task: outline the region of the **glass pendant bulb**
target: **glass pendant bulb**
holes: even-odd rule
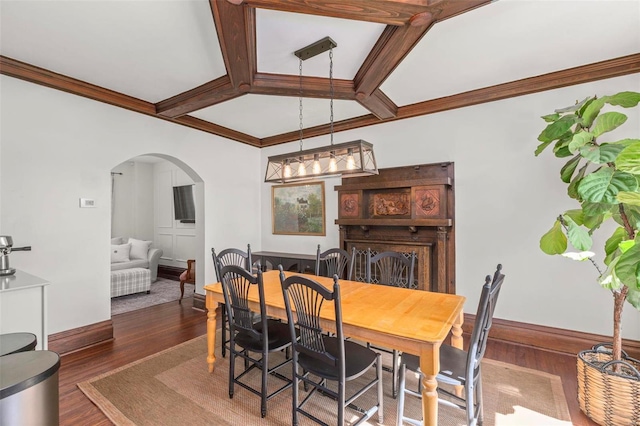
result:
[[[334,151],[331,151],[330,154],[329,171],[332,172],[337,172],[337,164],[336,160],[335,153]]]
[[[290,178],[292,173],[292,172],[289,160],[287,160],[285,161],[284,170],[284,177],[286,178]]]
[[[306,168],[305,166],[303,157],[300,157],[299,159],[298,176],[305,176],[306,174]]]
[[[348,149],[347,164],[346,166],[348,170],[353,170],[356,168],[355,164],[355,160],[353,156],[353,149]]]
[[[313,169],[312,167],[313,174],[317,174],[316,175],[321,173],[321,168],[319,160],[319,154],[314,154],[314,158]]]

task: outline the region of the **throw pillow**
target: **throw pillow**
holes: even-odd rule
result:
[[[130,259],[136,259],[147,260],[148,256],[148,252],[153,241],[146,241],[130,238],[129,238],[128,242],[131,246]]]
[[[119,245],[123,244],[123,238],[121,237],[113,237],[115,238],[111,238],[111,245]]]
[[[126,262],[130,261],[130,256],[131,244],[124,244],[120,245],[111,245],[111,262],[114,263]]]

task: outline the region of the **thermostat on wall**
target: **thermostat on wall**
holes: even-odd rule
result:
[[[95,206],[95,201],[94,199],[84,198],[80,198],[80,208],[94,208]]]

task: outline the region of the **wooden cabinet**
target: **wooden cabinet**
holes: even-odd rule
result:
[[[419,289],[455,294],[455,236],[454,171],[452,162],[383,169],[376,176],[344,178],[341,185],[335,188],[338,192],[338,219],[334,222],[340,226],[340,246],[348,251],[356,247],[356,259],[354,279],[363,280],[367,247],[376,252],[390,250],[405,253],[416,252],[417,258],[415,275]]]

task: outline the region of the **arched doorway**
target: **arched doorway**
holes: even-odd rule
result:
[[[203,286],[204,264],[204,181],[189,165],[174,157],[156,153],[151,153],[132,158],[113,167],[111,171],[112,183],[111,212],[111,239],[121,237],[151,242],[151,248],[163,251],[156,261],[160,269],[164,267],[175,270],[186,269],[188,259],[196,259],[196,288]],[[177,282],[170,286],[162,277],[155,280],[158,291],[154,292],[154,282],[151,283],[151,298],[143,292],[116,298],[119,308],[111,311],[113,315],[153,304],[164,303],[176,300]],[[174,188],[188,189],[193,198],[194,220],[177,219],[174,201]],[[189,306],[193,306],[193,299],[186,296],[192,296],[193,286],[185,288],[185,301]],[[115,266],[112,262],[112,276],[116,269],[128,266],[123,264]],[[161,288],[171,291],[171,294],[157,294]],[[128,298],[126,306],[122,307],[123,298]],[[151,275],[156,275],[154,270]]]

